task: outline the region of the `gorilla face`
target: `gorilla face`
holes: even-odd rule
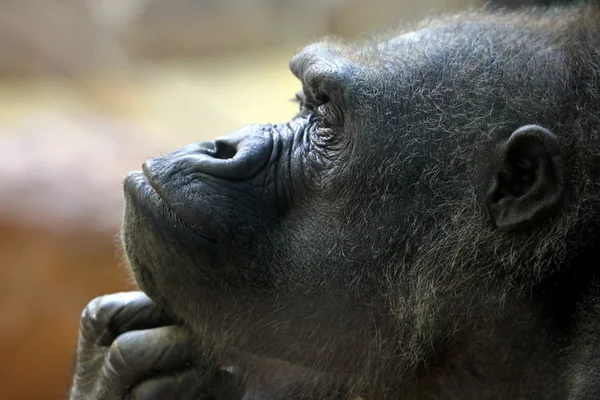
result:
[[[489,20],[484,16],[470,15],[461,19],[441,20],[419,31],[353,46],[332,41],[310,45],[292,59],[289,67],[302,84],[299,114],[283,125],[251,125],[213,142],[192,144],[166,156],[146,161],[141,172],[131,173],[125,181],[126,210],[123,233],[125,250],[137,282],[144,291],[216,350],[233,346],[291,362],[333,370],[365,368],[373,362],[382,363],[382,354],[419,360],[462,319],[483,304],[496,307],[524,276],[539,274],[553,258],[547,254],[563,249],[570,223],[553,224],[563,187],[560,147],[555,136],[569,93],[563,82],[570,81],[564,53],[549,33],[553,23],[515,26],[508,17]]]

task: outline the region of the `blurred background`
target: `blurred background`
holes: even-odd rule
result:
[[[248,123],[286,121],[298,108],[289,100],[300,87],[287,68],[288,60],[301,45],[330,33],[348,38],[379,28],[397,26],[430,14],[480,5],[477,0],[29,0],[0,0],[0,400],[51,400],[66,399],[75,354],[79,315],[87,302],[97,295],[133,288],[120,256],[118,233],[122,210],[121,181],[128,170],[137,169],[145,158],[161,155],[189,142],[215,138]],[[512,6],[525,1],[505,1]]]

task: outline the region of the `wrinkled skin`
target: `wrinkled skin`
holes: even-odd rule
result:
[[[309,46],[293,58],[289,66],[302,83],[299,114],[283,125],[251,125],[214,142],[194,143],[166,156],[146,161],[141,172],[131,173],[125,181],[124,248],[134,276],[144,294],[122,294],[93,301],[84,313],[72,399],[178,398],[221,399],[399,399],[588,399],[599,394],[600,334],[598,250],[600,210],[600,10],[584,6],[561,10],[463,14],[425,23],[412,32],[356,45],[327,41]]]

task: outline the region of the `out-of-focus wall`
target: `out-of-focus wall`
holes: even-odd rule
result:
[[[216,53],[269,46],[286,46],[297,45],[326,34],[336,34],[349,38],[375,27],[390,26],[415,19],[431,12],[454,10],[481,3],[479,0],[428,0],[416,2],[407,0],[160,0],[0,0],[0,72],[17,74],[48,72],[63,74],[105,70],[109,68],[120,69],[133,60],[175,57],[197,57]]]
[[[0,0],[0,355],[0,400],[57,400],[66,398],[74,359],[79,315],[85,304],[96,295],[132,288],[118,248],[118,232],[122,210],[121,182],[127,171],[138,167],[145,158],[162,154],[191,141],[215,138],[246,123],[279,122],[289,118],[298,106],[289,101],[300,85],[287,70],[288,59],[301,44],[329,33],[350,37],[381,26],[395,26],[431,12],[452,10],[476,4],[479,0],[368,0]]]
[[[84,305],[93,297],[109,292],[131,289],[127,271],[120,266],[121,256],[117,250],[118,230],[122,212],[121,180],[126,171],[138,167],[139,161],[159,150],[140,136],[141,128],[95,115],[64,116],[49,112],[44,114],[32,115],[23,121],[5,126],[0,131],[0,352],[0,384],[2,391],[0,398],[10,400],[67,399],[66,393],[74,360],[78,319]]]

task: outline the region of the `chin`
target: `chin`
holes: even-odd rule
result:
[[[197,287],[208,286],[213,284],[211,277],[215,272],[209,266],[214,265],[217,247],[215,243],[197,234],[187,227],[176,215],[153,187],[147,176],[142,172],[130,172],[124,181],[125,207],[122,230],[123,247],[132,273],[140,289],[156,301],[162,303],[162,293],[173,293],[173,287],[184,287],[192,281]]]

